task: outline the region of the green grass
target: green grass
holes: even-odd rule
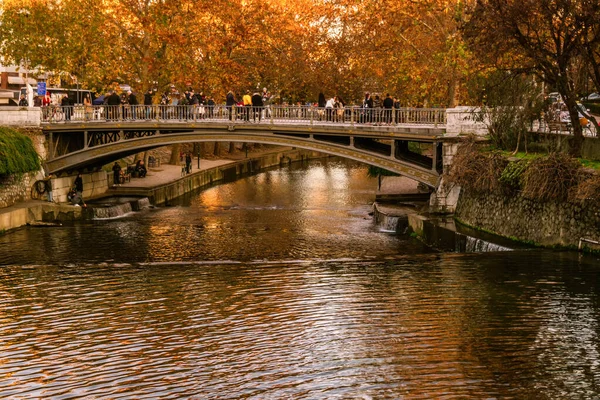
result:
[[[515,154],[511,153],[513,152],[505,151],[501,151],[501,154],[506,157],[509,158],[513,157],[514,158],[529,160],[540,158],[545,156],[547,154],[536,153],[532,153],[518,152]]]
[[[600,170],[600,161],[590,160],[583,159],[579,159],[580,163],[585,167],[594,169],[595,170]]]
[[[538,153],[531,153],[519,152],[513,155],[512,152],[506,151],[501,151],[502,155],[508,158],[516,158],[520,159],[531,160],[544,157],[548,154]],[[584,167],[589,168],[596,170],[600,170],[600,161],[583,159],[584,158],[579,158],[578,160]]]

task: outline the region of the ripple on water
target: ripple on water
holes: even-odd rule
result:
[[[545,280],[526,270],[525,276],[513,273],[521,268],[512,256],[455,256],[433,255],[384,261],[337,260],[325,262],[154,264],[20,268],[8,266],[0,271],[2,297],[0,326],[3,342],[0,358],[0,398],[64,398],[75,397],[108,398],[399,398],[504,398],[586,396],[594,391],[599,372],[597,309],[590,292],[571,293],[565,277],[560,274]],[[509,264],[505,270],[490,262],[489,257],[496,257]]]

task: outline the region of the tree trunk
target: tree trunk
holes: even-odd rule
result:
[[[180,144],[175,144],[171,146],[171,154],[169,162],[169,164],[175,165],[179,165],[180,163]]]
[[[220,157],[220,142],[216,141],[215,143],[214,141],[213,155],[218,157],[219,155]]]
[[[449,99],[448,108],[452,108],[456,107],[458,103],[459,83],[458,79],[456,77],[456,73],[453,72],[452,77],[449,83],[449,90],[448,101]]]
[[[233,154],[235,151],[235,142],[230,142],[229,146],[229,150],[228,152],[229,154]]]

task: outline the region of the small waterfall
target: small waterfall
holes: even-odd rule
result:
[[[86,212],[86,218],[93,219],[112,219],[122,217],[135,211],[140,211],[152,207],[150,201],[147,197],[141,198],[114,198],[103,199],[103,203],[92,204],[94,203],[88,204]]]
[[[512,249],[504,246],[486,241],[482,239],[476,238],[470,236],[466,236],[466,240],[464,252],[484,252],[507,251],[512,251]]]
[[[398,227],[399,217],[395,216],[386,216],[386,217],[381,219],[383,220],[379,223],[380,231],[385,232],[393,232],[393,233],[397,232]]]
[[[118,204],[107,207],[93,208],[91,209],[93,213],[93,219],[107,219],[120,217],[124,215],[133,211],[132,204],[129,202],[126,203]]]

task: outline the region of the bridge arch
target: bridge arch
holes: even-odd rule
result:
[[[48,172],[56,173],[92,166],[97,167],[131,154],[177,143],[206,142],[238,142],[257,143],[292,147],[315,151],[354,160],[385,169],[413,179],[433,188],[437,187],[440,174],[439,168],[441,155],[438,149],[439,138],[431,133],[399,132],[378,132],[373,130],[341,129],[315,129],[309,126],[298,129],[288,126],[282,127],[222,124],[224,126],[212,126],[167,127],[161,126],[127,128],[120,126],[98,128],[91,126],[62,128],[56,127],[45,130],[52,150],[47,161]],[[434,155],[428,162],[424,157],[412,159],[405,157],[406,153],[402,151],[408,141],[416,141],[434,144]]]

